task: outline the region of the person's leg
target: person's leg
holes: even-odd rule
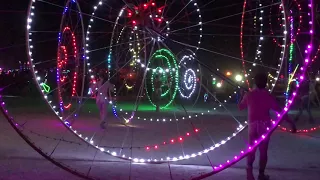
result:
[[[253,150],[248,154],[247,159],[247,180],[255,180],[253,173],[253,164],[255,160],[255,154],[256,150]]]
[[[253,150],[248,154],[247,159],[247,180],[254,180],[253,171],[253,164],[255,160],[255,155],[256,149]],[[253,125],[252,124],[250,128],[248,128],[249,134],[249,145],[251,146],[253,145],[255,140],[256,140],[257,136],[256,128],[252,126],[255,126]]]
[[[155,96],[157,97],[155,97],[156,103],[155,102],[156,105],[156,112],[159,112],[160,110],[160,98],[161,94],[157,92]]]
[[[253,168],[253,164],[255,160],[255,156],[256,150],[253,150],[248,154],[247,159],[247,167],[248,169],[252,169]]]
[[[283,118],[284,118],[285,121],[289,124],[290,124],[292,131],[290,132],[295,133],[296,133],[297,130],[295,122],[288,116],[288,113],[286,113]]]
[[[295,122],[297,122],[302,114],[303,114],[303,108],[304,107],[300,106],[299,107],[298,113],[294,119]]]
[[[106,100],[103,104],[102,102],[102,110],[103,114],[102,112],[102,119],[101,117],[102,122],[106,122],[107,110],[107,104]]]
[[[309,103],[306,108],[306,110],[309,116],[309,123],[314,123],[314,121],[311,111],[311,104]]]
[[[97,105],[99,110],[101,123],[100,122],[100,127],[104,129],[105,128],[104,123],[105,125],[105,113],[106,109],[105,111],[106,107],[105,109],[105,103],[103,102],[99,102],[98,100]]]
[[[260,144],[259,149],[260,154],[259,167],[259,175],[258,179],[261,180],[265,180],[269,179],[269,176],[265,175],[265,171],[268,160],[268,150],[269,142],[270,138],[269,137],[267,138]]]

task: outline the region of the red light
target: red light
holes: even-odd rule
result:
[[[157,144],[156,146],[154,146],[155,149],[159,149],[158,148]]]
[[[195,129],[195,132],[198,132],[199,130],[200,129]]]
[[[155,6],[155,3],[152,3],[152,6]]]
[[[189,133],[185,134],[188,136],[191,134]]]
[[[161,13],[162,11],[163,10],[159,9],[158,12]]]
[[[133,24],[136,24],[136,21],[133,21]]]
[[[151,149],[149,148],[151,147],[146,147],[147,150]]]
[[[174,143],[174,139],[172,139],[171,142]]]
[[[184,138],[180,137],[179,140],[182,141],[183,139]]]
[[[147,4],[144,4],[144,7],[147,7]]]
[[[163,20],[159,18],[158,21],[161,22]]]
[[[130,12],[127,14],[130,16],[132,16],[132,13]]]
[[[71,104],[66,105],[68,106],[64,106],[64,108],[69,109],[71,106]]]
[[[167,142],[163,142],[164,146],[166,143]]]

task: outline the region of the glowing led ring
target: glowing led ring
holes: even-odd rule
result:
[[[92,141],[88,138],[83,137],[81,134],[68,125],[73,132],[81,139],[87,143],[91,146],[96,148],[107,154],[123,159],[132,161],[137,163],[141,162],[142,163],[164,163],[170,161],[175,161],[188,159],[193,158],[199,156],[204,153],[207,153],[223,145],[228,141],[230,140],[243,130],[245,127],[240,125],[236,132],[234,132],[231,136],[226,139],[222,140],[221,143],[218,143],[207,149],[203,151],[189,155],[186,155],[178,157],[158,159],[145,159],[130,157],[128,157],[124,155],[117,155],[117,153],[109,151],[109,150],[99,147],[94,141]],[[86,41],[89,42],[89,37],[90,29],[92,28],[92,24],[90,23],[94,22],[92,18],[91,17],[90,22],[88,28]],[[94,8],[95,11],[91,14],[94,16],[95,12],[98,8],[100,6],[104,4],[101,0]],[[108,62],[111,62],[111,50],[109,55],[108,58]],[[89,73],[91,74],[91,78],[95,79],[92,75],[92,71],[89,67]],[[140,67],[144,68],[145,66],[142,62]],[[90,51],[86,51],[86,55],[88,55]],[[89,56],[86,56],[86,59],[89,59]],[[115,109],[113,108],[114,113],[116,113]],[[87,44],[86,42],[86,46],[89,46],[88,42]],[[87,66],[90,66],[90,63],[88,63]],[[120,14],[124,12],[122,11],[121,10]],[[193,116],[197,118],[197,115]],[[191,116],[188,117],[191,118]]]
[[[196,86],[196,76],[195,72],[191,69],[189,69],[185,72],[184,77],[184,81],[185,87],[189,90],[194,89]]]
[[[63,71],[64,67],[66,67],[68,63],[68,58],[67,47],[63,45],[61,41],[62,37],[62,35],[68,32],[71,34],[72,40],[73,55],[75,62],[76,65],[75,70],[73,76],[72,90],[71,97],[72,98],[76,95],[77,83],[77,79],[79,67],[79,58],[78,54],[76,38],[74,34],[71,30],[70,27],[65,27],[61,33],[59,33],[58,53],[57,62],[57,75],[58,93],[60,104],[60,108],[63,109],[67,109],[71,107],[72,106],[71,102],[67,104],[64,104],[62,95],[62,91],[61,87],[65,84],[66,84],[65,80],[67,79],[67,75],[63,75]],[[61,53],[63,53],[63,58],[61,58]]]
[[[227,160],[225,163],[221,164],[217,164],[217,165],[213,167],[213,171],[209,173],[199,176],[201,177],[193,178],[196,179],[202,179],[218,173],[228,168],[247,156],[253,150],[257,148],[263,140],[267,138],[277,127],[283,117],[287,112],[291,106],[297,93],[299,89],[299,86],[296,91],[292,94],[292,96],[288,102],[290,102],[285,107],[280,114],[277,115],[277,120],[272,122],[272,126],[267,128],[267,132],[256,140],[253,145],[248,147],[246,150],[240,151],[239,155],[234,156],[232,160]],[[313,0],[309,0],[309,4],[308,5],[310,13],[308,13],[310,19],[309,24],[310,25],[309,34],[311,38],[310,42],[307,46],[305,53],[306,57],[303,65],[300,69],[300,74],[299,79],[300,81],[304,81],[305,77],[304,76],[306,72],[308,65],[310,62],[310,56],[312,52],[313,32],[314,34],[313,19],[314,14],[313,11],[313,4],[314,6]]]
[[[33,43],[32,39],[33,35],[33,18],[35,17],[36,9],[36,4],[41,2],[39,1],[31,0],[29,9],[28,14],[27,24],[26,37],[27,41],[26,42],[27,46],[28,58],[33,76],[38,88],[47,104],[56,115],[60,121],[64,124],[67,129],[73,132],[72,128],[70,126],[68,119],[64,119],[58,104],[55,103],[48,94],[52,92],[48,91],[46,85],[45,87],[46,78],[41,77],[37,69],[37,63],[34,63],[34,61],[39,59],[34,59],[33,55],[33,51],[37,45]],[[72,8],[77,8],[77,17],[79,17],[79,24],[77,27],[81,28],[81,34],[85,35],[84,34],[84,27],[81,9],[77,1],[75,0],[68,0],[64,8],[60,26],[61,33],[64,27],[63,24],[67,12],[70,12]],[[79,94],[80,99],[78,101],[79,105],[82,103],[82,99],[84,88],[83,84],[84,84],[85,77],[85,73],[82,74],[82,86],[81,91]],[[80,41],[84,46],[84,35]],[[85,63],[83,66],[82,72],[85,72]],[[77,116],[77,111],[71,115]],[[85,46],[80,50],[86,51]],[[78,52],[73,55],[81,54],[81,52]],[[60,79],[59,75],[56,80]],[[58,48],[62,48],[59,45]]]
[[[278,79],[280,75],[280,71],[283,65],[286,52],[287,48],[286,49],[287,37],[287,27],[288,29],[287,22],[285,17],[285,13],[286,12],[282,11],[281,12],[283,16],[282,18],[284,31],[283,32],[284,37],[283,38],[283,43],[279,59],[279,63],[276,72],[276,76],[274,76],[272,86],[272,87],[268,90],[272,92]],[[243,34],[244,30],[245,14],[247,13],[246,8],[247,10],[247,0],[244,0],[242,15],[242,17],[240,29],[240,45],[241,59],[243,59],[242,63],[244,74],[246,78],[246,82],[249,88],[250,88],[249,77],[250,75],[246,69],[244,58],[244,53]],[[262,14],[264,12],[262,8],[261,10],[262,4],[259,4],[259,8],[258,9],[256,9],[260,11],[260,15],[259,19],[260,23],[260,34],[259,43],[263,40],[264,38],[261,32],[262,32],[263,24],[263,18]],[[260,44],[259,44],[256,53],[255,61],[260,59],[262,51],[262,49],[260,49]],[[281,3],[280,6],[283,7],[283,3]],[[256,66],[255,62],[254,64],[253,62],[253,66]],[[249,69],[249,72],[251,72],[251,69]]]
[[[297,0],[293,0],[294,4],[296,5],[298,9],[298,13],[297,13],[299,17],[299,19],[297,29],[293,35],[293,40],[295,43],[296,38],[300,33],[302,24],[303,22],[302,9],[300,4]],[[272,7],[270,7],[269,18],[269,23],[270,31],[271,35],[275,35],[274,34],[272,23],[272,19],[271,18],[275,15],[272,12]],[[282,47],[282,44],[278,42],[279,41],[275,38],[273,38],[273,42],[277,44],[280,47]],[[279,6],[279,10],[281,11],[283,10],[282,6]],[[272,0],[271,4],[272,3],[274,3],[274,0]],[[280,26],[282,25],[281,21],[280,23],[279,22]],[[278,18],[279,20],[281,19],[279,18]]]
[[[160,105],[160,109],[162,109],[168,107],[173,101],[175,97],[178,90],[178,79],[179,77],[178,68],[175,57],[174,56],[169,50],[165,49],[162,49],[158,50],[151,56],[150,61],[148,65],[148,69],[152,69],[147,72],[147,80],[149,76],[150,78],[151,76],[151,87],[154,91],[154,83],[153,85],[155,73],[161,73],[163,77],[167,77],[166,74],[170,74],[170,84],[166,84],[167,87],[165,91],[161,93],[161,97],[167,96],[167,95],[171,96],[168,102],[164,105]],[[163,69],[160,67],[155,67],[157,68],[152,67],[153,63],[157,60],[161,60],[161,59],[165,61],[168,68]],[[152,93],[149,92],[147,82],[146,83],[145,81],[147,90],[146,91],[147,96],[151,104],[156,107],[155,103],[152,97]]]
[[[195,58],[194,57],[190,55],[191,56],[183,56],[180,62],[179,63],[179,70],[182,71],[183,67],[188,68],[186,71],[182,72],[183,79],[183,83],[180,83],[179,91],[182,98],[184,98],[189,99],[194,93],[196,89],[197,83],[197,76],[195,72],[195,71],[190,68],[187,67],[188,60],[191,61]]]
[[[159,160],[155,159],[147,159],[149,160],[144,159],[134,158],[124,156],[118,156],[117,153],[113,152],[108,151],[110,150],[105,150],[105,149],[98,146],[92,141],[88,138],[83,137],[82,135],[72,128],[68,122],[66,120],[64,124],[64,125],[69,128],[69,130],[73,132],[79,138],[91,146],[96,148],[104,152],[120,158],[129,160],[135,162],[139,162],[143,163],[145,162],[156,163],[161,162],[161,163],[169,161],[174,161],[192,158],[198,156],[199,156],[204,153],[206,153],[211,150],[215,149],[215,147],[218,147],[226,143],[226,141],[230,140],[232,137],[229,137],[228,139],[221,141],[221,145],[220,143],[215,145],[215,146],[210,148],[209,150],[205,150],[195,154],[187,155],[179,157],[175,157],[168,159],[163,159]],[[238,130],[238,132],[242,130],[243,127],[239,127]],[[27,24],[28,29],[30,29],[30,23]],[[29,14],[29,17],[32,13],[33,14],[32,10]],[[237,133],[233,134],[233,138],[236,135],[236,134]],[[102,2],[99,2],[99,4],[101,3],[102,5]],[[89,72],[91,72],[90,70],[89,68]],[[88,51],[85,52],[88,53]],[[61,119],[63,118],[61,117],[60,117]],[[29,18],[28,21],[29,23]]]
[[[134,36],[135,35],[136,39],[138,39],[138,43],[134,43],[137,44],[137,51],[132,47],[132,43],[130,41],[129,45],[129,48],[133,58],[132,62],[130,63],[130,67],[131,66],[133,70],[132,70],[134,73],[137,67],[137,62],[141,62],[140,61],[139,53],[136,52],[140,52],[141,48],[140,47],[139,38],[138,34],[135,34],[134,35],[134,31],[131,31],[131,34]],[[127,89],[131,89],[135,86],[135,82],[134,81],[133,85],[128,85],[127,79],[123,80],[125,81],[124,83]],[[119,40],[121,36],[123,31],[121,31],[119,36],[118,38]],[[130,40],[132,39],[132,36],[130,36]],[[118,39],[117,42],[118,44]],[[132,67],[133,66],[135,67]]]

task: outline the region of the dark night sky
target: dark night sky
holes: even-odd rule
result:
[[[13,0],[9,1],[1,1],[0,12],[1,13],[0,20],[2,24],[0,27],[0,39],[1,37],[0,46],[1,51],[0,56],[0,65],[3,66],[3,65],[11,67],[17,65],[16,61],[26,61],[25,45],[25,29],[27,9],[29,1],[25,0]],[[225,1],[218,1],[209,5],[205,8],[205,12],[202,12],[203,17],[203,21],[210,20],[214,18],[218,18],[224,15],[220,13],[224,13],[227,15],[234,12],[241,12],[242,4],[242,0],[227,0]],[[91,8],[94,3],[89,4],[90,0],[80,0],[84,12],[90,13]],[[209,10],[225,6],[231,3],[236,5],[229,8],[221,8],[216,10],[221,14],[212,16],[212,12]],[[61,18],[61,14],[57,14],[49,17],[52,19],[55,18],[58,20]],[[203,4],[207,1],[198,1],[199,4]],[[216,50],[217,46],[212,46],[212,50]],[[221,31],[226,31],[228,28],[222,28]],[[236,21],[233,19],[228,19],[228,21]],[[229,23],[221,22],[221,24],[227,24]],[[49,2],[58,2],[56,0]],[[204,26],[204,28],[209,27],[211,26]],[[238,15],[237,19],[241,18]],[[240,29],[236,29],[237,31]],[[4,64],[4,60],[6,61]]]
[[[16,62],[20,60],[22,61],[26,61],[26,53],[24,43],[25,45],[25,39],[24,30],[26,18],[26,11],[28,3],[26,0],[14,0],[10,1],[0,1],[0,20],[1,24],[0,29],[0,66],[7,66],[11,67],[13,66],[17,66]]]
[[[11,0],[9,1],[1,1],[0,6],[0,20],[1,24],[0,29],[0,66],[12,67],[17,65],[17,61],[26,61],[25,35],[26,13],[28,4],[28,0]],[[204,36],[202,44],[204,48],[223,53],[240,58],[239,41],[240,23],[241,15],[238,15],[231,18],[204,25],[203,28],[204,29],[203,34],[231,34],[234,36]],[[202,8],[202,12],[203,22],[214,19],[241,12],[243,0],[217,0],[217,1],[208,5],[204,8]],[[241,63],[239,60],[229,60],[225,61],[225,57],[223,57],[210,53],[199,51],[198,56],[204,59],[207,64],[214,64],[220,67],[226,66],[231,67],[239,67]],[[80,4],[83,10],[83,12],[90,13],[93,5],[97,1],[85,0],[79,0]],[[55,13],[48,15],[48,19],[44,19],[48,22],[53,21],[60,21],[61,13],[56,13],[61,10],[54,9]],[[117,1],[109,1],[113,6],[118,6],[123,2]],[[201,6],[209,1],[207,0],[199,1],[196,2]],[[42,38],[47,39],[52,37],[56,37],[56,35],[46,35]],[[50,2],[56,3],[64,2],[57,0],[51,0]],[[272,52],[274,47],[271,43],[269,48]],[[270,56],[268,58],[272,59],[272,53],[265,53]],[[247,22],[252,20],[252,18],[248,18]],[[89,19],[85,16],[85,22]],[[51,50],[55,55],[55,49]],[[50,29],[54,31],[58,29]],[[110,42],[106,42],[107,45]]]

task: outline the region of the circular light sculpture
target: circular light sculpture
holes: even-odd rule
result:
[[[65,27],[62,32],[59,33],[58,43],[57,58],[57,76],[58,94],[60,103],[60,109],[68,109],[72,106],[72,102],[65,103],[63,99],[66,93],[66,89],[65,85],[69,83],[67,81],[73,82],[71,84],[71,98],[73,98],[78,93],[76,92],[77,86],[77,78],[80,64],[79,61],[76,38],[70,27]],[[72,41],[71,45],[73,51],[72,56],[68,57],[68,48],[62,40],[67,33],[71,35]],[[68,68],[69,60],[74,60],[75,68],[75,69],[73,73],[73,79],[68,78],[69,69]]]
[[[68,124],[72,116],[73,117],[77,117],[79,106],[81,106],[84,90],[85,73],[86,69],[86,65],[84,62],[85,56],[78,54],[83,54],[86,52],[84,30],[84,26],[81,9],[78,1],[72,0],[67,1],[62,11],[62,16],[59,28],[57,52],[57,61],[53,69],[49,68],[45,69],[40,65],[45,62],[37,52],[38,52],[47,45],[42,45],[42,47],[34,43],[34,39],[40,38],[36,30],[40,24],[32,21],[35,17],[36,11],[35,4],[41,1],[33,1],[30,2],[30,6],[27,23],[27,29],[26,33],[28,58],[33,76],[38,88],[47,104],[60,120]],[[56,77],[55,81],[48,81],[48,73],[56,71]],[[66,113],[64,111],[65,109],[69,109],[72,105],[77,110]],[[69,23],[76,20],[79,24],[75,25]],[[70,92],[64,93],[65,88],[69,88]],[[71,71],[72,75],[65,75]],[[72,13],[75,11],[80,13]]]
[[[179,64],[179,68],[181,73],[182,78],[183,77],[179,82],[180,82],[179,87],[180,96],[183,98],[189,99],[194,93],[196,89],[197,85],[197,76],[195,71],[191,68],[189,68],[188,64],[190,64],[189,62],[194,60],[194,57],[191,55],[187,55],[183,56]]]
[[[155,52],[152,56],[148,64],[147,79],[145,82],[146,88],[146,94],[151,104],[156,108],[155,102],[153,97],[153,93],[155,90],[154,84],[156,76],[160,76],[161,86],[160,110],[161,109],[167,108],[173,101],[176,96],[178,89],[178,77],[179,79],[178,66],[176,60],[173,54],[169,50],[165,49],[160,49]]]

